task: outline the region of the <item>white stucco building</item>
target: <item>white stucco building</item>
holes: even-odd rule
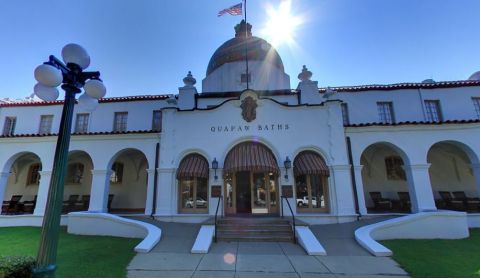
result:
[[[465,210],[473,220],[480,211],[479,205],[474,199],[480,196],[480,75],[475,73],[469,80],[437,82],[429,80],[419,83],[408,83],[320,88],[306,67],[298,76],[298,84],[285,73],[281,58],[269,43],[251,35],[250,27],[240,23],[236,28],[236,36],[218,48],[211,58],[200,92],[195,87],[196,81],[189,73],[177,94],[103,98],[96,110],[91,113],[76,105],[64,199],[74,201],[65,204],[65,211],[78,210],[144,214],[168,221],[202,221],[214,215],[221,195],[220,208],[227,215],[279,215],[286,206],[280,207],[282,195],[288,198],[298,218],[311,223],[335,223],[355,220],[359,215],[392,214],[448,209]],[[44,213],[63,101],[46,102],[34,101],[2,101],[0,105],[0,120],[3,130],[0,140],[0,199],[8,201],[18,194],[23,205],[8,208],[8,203],[3,208],[3,214],[30,213],[40,216]],[[249,77],[246,73],[245,41],[248,45]],[[242,36],[248,27],[248,40]]]

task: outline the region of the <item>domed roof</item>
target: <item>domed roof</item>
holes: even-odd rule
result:
[[[245,47],[247,42],[248,56],[248,61],[266,61],[272,64],[281,70],[284,71],[283,63],[277,51],[266,41],[258,37],[252,36],[251,29],[251,25],[242,20],[241,23],[236,25],[235,28],[236,33],[234,38],[227,41],[218,48],[212,56],[209,62],[206,74],[207,76],[222,65],[228,63],[241,61],[245,61]],[[247,34],[245,37],[245,28],[247,28]]]
[[[469,78],[468,80],[479,80],[480,82],[480,71],[476,71],[478,72],[473,73]]]

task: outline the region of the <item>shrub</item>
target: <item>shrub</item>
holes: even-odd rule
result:
[[[0,278],[24,278],[33,277],[33,268],[35,264],[35,258],[28,256],[0,256]]]

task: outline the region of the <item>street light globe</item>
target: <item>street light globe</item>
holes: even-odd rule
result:
[[[98,100],[89,96],[88,94],[84,93],[78,99],[78,103],[79,107],[87,111],[91,112],[95,110],[97,108],[98,104]]]
[[[59,96],[59,92],[57,88],[43,85],[44,84],[37,83],[34,87],[34,92],[36,96],[45,101],[55,101]]]
[[[78,44],[70,43],[63,47],[61,54],[63,59],[66,64],[71,63],[73,63],[79,66],[83,69],[87,68],[89,66],[90,62],[90,57],[84,48]]]
[[[103,83],[99,80],[94,79],[90,79],[85,83],[84,88],[86,94],[93,98],[97,99],[97,100],[105,96],[106,92],[106,89]]]
[[[37,81],[43,85],[50,87],[56,87],[60,85],[63,80],[62,72],[53,66],[45,64],[42,64],[35,68],[34,72],[34,76]]]

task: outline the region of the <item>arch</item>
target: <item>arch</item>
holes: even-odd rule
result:
[[[318,152],[311,150],[303,150],[294,157],[293,164],[293,168],[296,197],[296,206],[298,212],[329,212],[330,210],[329,184],[328,179],[330,173],[329,169],[322,156]]]
[[[480,179],[480,172],[478,168],[478,155],[467,145],[459,141],[445,140],[432,144],[428,150],[426,160],[430,163],[429,172],[432,189],[436,202],[438,208],[457,210],[471,212],[480,212]]]
[[[230,151],[238,145],[243,143],[250,142],[255,142],[259,143],[263,145],[268,149],[270,150],[274,157],[277,162],[282,160],[277,149],[274,146],[274,145],[267,140],[262,137],[258,136],[244,136],[246,137],[241,137],[233,141],[229,145],[223,153],[221,158],[218,159],[219,163],[224,163],[227,156]],[[224,165],[220,165],[222,169]]]
[[[35,209],[39,185],[40,175],[42,168],[42,162],[39,155],[33,152],[27,151],[23,151],[12,155],[6,162],[4,166],[4,173],[11,173],[4,179],[2,179],[2,184],[0,184],[0,200],[10,200],[9,204],[4,208],[6,213],[11,213],[20,214],[24,213],[31,214]],[[15,196],[20,196],[15,198],[17,203],[12,203]]]
[[[115,163],[119,163],[123,164],[123,171],[121,180],[112,181],[112,172],[108,178],[108,190],[106,194],[108,195],[107,202],[107,210],[114,213],[128,214],[135,213],[144,213],[145,211],[147,196],[148,177],[147,170],[149,167],[149,162],[147,157],[144,152],[136,148],[125,148],[115,153],[109,161],[107,165],[107,170],[111,170]]]
[[[312,174],[326,176],[330,176],[329,170],[322,156],[316,152],[307,150],[303,151],[296,155],[293,161],[294,175],[301,175],[305,174],[309,175]]]
[[[209,205],[208,187],[209,173],[209,163],[205,157],[199,153],[193,152],[183,157],[178,166],[176,174],[176,178],[178,182],[178,209],[179,213],[207,213]]]
[[[186,157],[192,154],[196,154],[201,155],[204,159],[205,157],[206,161],[210,163],[212,160],[210,156],[204,150],[195,148],[191,148],[181,152],[180,155],[178,155],[175,162],[175,166],[176,166],[180,165],[181,161]]]
[[[227,154],[224,161],[224,174],[228,172],[249,171],[253,171],[272,172],[275,174],[279,174],[279,169],[277,160],[271,150],[265,145],[256,141],[247,141],[235,145]]]
[[[199,177],[208,179],[209,173],[209,164],[205,157],[197,153],[191,153],[184,157],[181,161],[177,169],[176,177],[177,179],[186,178],[194,178]]]
[[[400,212],[407,213],[412,211],[412,201],[416,203],[416,200],[410,200],[410,196],[413,196],[414,189],[412,179],[410,175],[406,170],[406,166],[410,164],[410,159],[402,149],[393,143],[382,141],[371,144],[363,150],[360,156],[360,165],[364,165],[361,173],[362,177],[364,196],[366,206],[369,213],[385,213]]]
[[[331,164],[328,156],[326,152],[322,149],[317,146],[309,145],[311,146],[307,146],[301,147],[295,150],[295,151],[293,154],[293,160],[301,153],[306,151],[310,151],[318,154],[326,164],[328,167]]]
[[[11,156],[5,163],[3,168],[3,172],[6,173],[10,172],[12,166],[17,159],[23,156],[28,155],[33,155],[41,162],[40,156],[36,153],[32,151],[22,151],[24,152],[19,152]]]
[[[134,153],[135,152],[141,153],[144,157],[146,162],[147,162],[147,170],[149,166],[149,163],[148,158],[144,152],[136,148],[126,148],[116,152],[111,158],[108,163],[106,169],[111,169],[112,165],[117,158],[125,154],[127,154],[130,152]]]
[[[371,144],[366,147],[362,152],[360,156],[360,161],[358,161],[358,165],[362,165],[361,160],[362,157],[365,153],[366,152],[372,148],[374,148],[380,146],[388,147],[394,150],[402,159],[405,165],[409,165],[410,164],[410,160],[406,152],[395,144],[387,141],[380,141]]]

